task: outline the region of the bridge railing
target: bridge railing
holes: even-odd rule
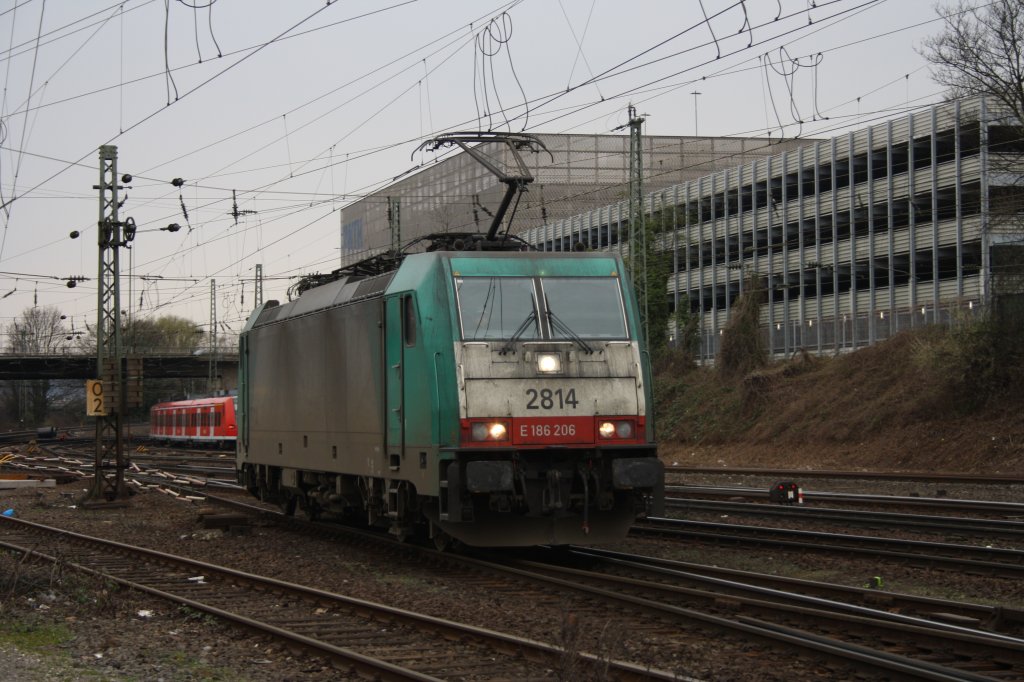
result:
[[[28,352],[0,349],[0,356],[9,358],[22,357],[95,357],[96,353],[95,347],[91,349],[69,348],[56,348],[46,352]],[[151,356],[184,358],[185,357],[209,358],[215,353],[208,349],[201,349],[187,352],[177,348],[169,348],[150,347],[143,349],[126,349],[126,355],[135,356]],[[237,358],[238,350],[237,346],[221,348],[216,351],[217,359],[226,358]]]

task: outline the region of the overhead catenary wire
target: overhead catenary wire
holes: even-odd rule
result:
[[[281,239],[275,242],[280,242],[284,240],[294,236],[296,232],[313,223],[310,223],[305,226],[298,229],[290,233]],[[180,297],[175,297],[175,300],[167,301],[166,304],[169,305],[175,302]],[[891,114],[891,112],[883,112],[880,116],[880,118],[885,116]],[[186,293],[190,290],[194,290],[196,288],[190,288],[184,289],[182,293]],[[218,274],[220,271],[213,273],[214,274]]]
[[[277,41],[282,37],[327,9],[332,5],[328,3],[327,5],[316,10],[283,32],[244,55],[243,57],[176,97],[175,103],[201,89],[238,65]],[[126,133],[146,123],[170,107],[165,107],[150,113],[107,140],[105,144],[109,144]],[[30,192],[51,181],[68,169],[66,165],[64,168],[48,177],[39,183],[28,192]],[[18,198],[15,194],[9,199],[0,204],[0,209],[6,209]],[[91,151],[78,159],[75,163],[80,162],[89,156]]]
[[[339,154],[336,159],[332,144],[330,155],[327,166],[322,164],[313,164],[317,166],[314,168],[310,167],[309,172],[322,173],[326,167],[333,168],[335,164],[341,157]],[[300,207],[298,205],[294,208],[295,214],[300,214],[299,208],[309,208],[311,206],[305,203],[304,206]],[[204,245],[207,243],[205,238],[203,238],[200,245]],[[350,158],[349,152],[346,151],[346,161]],[[289,209],[285,209],[282,213],[290,213]],[[348,192],[347,184],[343,191]],[[271,188],[267,188],[262,191],[270,191]],[[261,200],[254,197],[253,197],[253,200]],[[346,165],[346,170],[348,169],[348,165]],[[514,110],[513,106],[510,110]],[[284,196],[283,192],[280,196]]]
[[[289,177],[294,177],[295,173],[293,172],[291,173],[289,173]],[[351,134],[351,130],[350,133],[348,134]],[[527,104],[528,106],[528,101]],[[394,101],[393,99],[392,101]],[[342,139],[344,139],[343,137]]]
[[[45,0],[42,0],[39,15],[39,24],[28,90],[30,97],[33,90],[38,62],[39,40],[41,36],[45,9]],[[5,220],[3,236],[0,240],[0,261],[4,250],[11,212],[9,202],[4,202],[2,206]],[[11,196],[15,194],[23,156],[19,155],[14,169]],[[24,113],[25,121],[22,127],[21,142],[18,148],[24,149],[27,132],[29,128],[28,123],[28,110]]]

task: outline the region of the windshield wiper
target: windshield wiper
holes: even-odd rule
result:
[[[547,313],[549,324],[552,330],[562,336],[569,338],[579,345],[588,355],[594,352],[592,348],[548,308]]]
[[[502,355],[513,351],[512,345],[523,336],[532,323],[535,323],[537,318],[535,307],[517,328],[513,334],[499,352]]]

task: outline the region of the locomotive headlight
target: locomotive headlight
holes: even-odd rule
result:
[[[598,428],[599,436],[603,439],[621,439],[625,440],[634,438],[635,434],[635,427],[633,421],[629,420],[617,420],[615,421],[603,421],[599,423]]]
[[[480,421],[473,422],[470,428],[470,436],[472,441],[479,442],[491,441],[491,442],[508,440],[508,426],[503,422],[498,421],[494,422],[489,422]]]
[[[557,353],[537,353],[537,371],[540,373],[551,374],[561,372],[561,366],[560,355]]]

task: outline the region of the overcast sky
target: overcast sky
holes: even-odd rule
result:
[[[218,320],[238,332],[252,306],[255,264],[263,264],[265,299],[283,299],[295,275],[338,267],[339,208],[434,156],[416,153],[419,141],[439,132],[481,128],[546,133],[608,133],[625,122],[629,102],[648,117],[644,133],[668,135],[826,137],[942,99],[917,48],[939,29],[932,0],[676,0],[624,2],[609,0],[304,0],[3,0],[0,4],[3,88],[0,163],[2,241],[0,256],[0,324],[5,325],[34,304],[59,307],[77,331],[96,320],[98,146],[118,146],[118,172],[135,176],[119,217],[134,217],[140,231],[130,251],[122,251],[122,308],[140,316],[180,315],[206,326],[210,315],[210,278],[217,279]],[[88,277],[73,290],[64,285],[70,276]],[[158,229],[174,221],[183,227],[175,235]],[[233,218],[233,191],[241,214]]]

